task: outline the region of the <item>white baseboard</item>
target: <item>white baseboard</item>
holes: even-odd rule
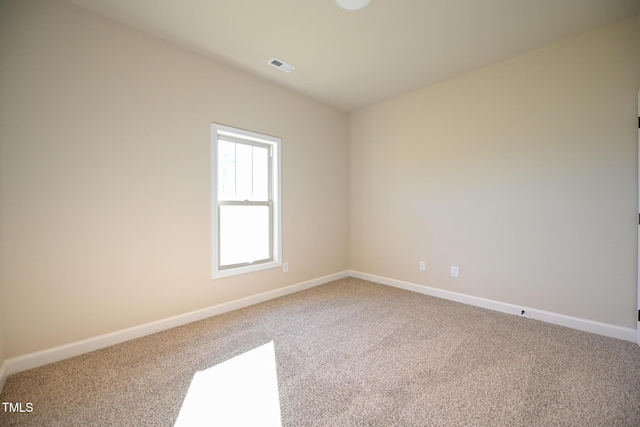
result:
[[[350,270],[349,276],[382,284],[415,292],[496,311],[534,319],[587,332],[628,341],[636,342],[636,330],[633,329],[569,316],[501,302],[468,295],[388,278]],[[520,315],[524,309],[525,315]]]
[[[9,375],[55,362],[148,335],[235,310],[304,290],[349,276],[348,271],[344,271],[315,279],[217,305],[164,319],[94,337],[17,357],[7,359],[0,370],[0,384],[3,384],[5,378]]]
[[[636,329],[627,328],[530,308],[472,296],[356,271],[344,271],[293,285],[183,314],[83,340],[5,360],[0,365],[0,393],[8,375],[55,362],[179,326],[242,308],[314,287],[350,276],[427,295],[501,312],[520,316],[523,309],[526,313],[524,317],[627,341],[636,342]]]
[[[2,391],[3,387],[5,383],[6,378],[8,375],[6,372],[6,361],[2,361],[2,364],[0,364],[0,394]]]

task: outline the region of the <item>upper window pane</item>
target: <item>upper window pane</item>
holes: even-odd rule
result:
[[[218,200],[235,200],[236,187],[235,156],[235,143],[223,140],[220,140],[218,146]]]
[[[268,147],[229,141],[220,139],[218,150],[219,163],[218,172],[218,200],[225,201],[269,201],[269,187],[271,182],[269,174],[269,157],[270,151]]]
[[[265,201],[269,200],[269,187],[270,183],[269,174],[269,149],[265,147],[252,146],[253,164],[253,201]]]
[[[252,185],[253,181],[252,172],[252,147],[249,145],[236,143],[236,195],[235,200],[252,200]]]

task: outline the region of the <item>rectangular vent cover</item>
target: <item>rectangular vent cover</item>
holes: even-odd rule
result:
[[[292,72],[295,68],[295,67],[291,65],[286,63],[283,61],[276,58],[272,58],[269,62],[269,64],[279,69],[288,73]]]

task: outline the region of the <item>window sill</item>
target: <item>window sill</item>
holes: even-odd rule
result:
[[[213,272],[213,279],[217,279],[251,273],[271,269],[282,267],[282,263],[278,261],[272,261],[268,262],[244,266],[226,269],[220,269],[215,268]]]

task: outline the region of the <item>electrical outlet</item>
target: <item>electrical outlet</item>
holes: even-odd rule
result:
[[[457,266],[451,266],[451,276],[454,277],[458,277],[459,273],[459,267]]]
[[[289,271],[289,266],[287,262],[286,262],[284,263],[283,264],[283,272],[286,273]]]
[[[426,271],[426,262],[424,261],[420,261],[419,264],[419,270],[422,271]]]

